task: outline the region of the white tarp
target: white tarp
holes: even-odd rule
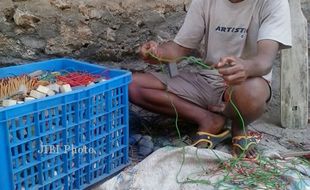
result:
[[[181,148],[164,147],[158,150],[137,165],[124,171],[118,175],[101,185],[95,188],[94,190],[160,190],[176,190],[180,189],[201,190],[226,189],[239,189],[229,185],[218,187],[206,184],[201,184],[209,180],[213,185],[224,177],[226,173],[222,170],[219,170],[219,160],[225,161],[231,158],[231,154],[224,153],[216,150],[202,149],[197,150],[195,147],[185,147],[185,154],[183,154],[183,149]],[[302,168],[303,174],[292,170],[286,175],[291,176],[291,187],[287,187],[288,189],[299,190],[297,189],[303,190],[310,189],[310,182],[309,177],[310,169],[309,166]],[[201,180],[197,183],[179,183],[190,179]],[[185,161],[182,166],[182,156],[185,155]],[[294,175],[299,177],[294,180]],[[181,164],[183,169],[180,170]],[[300,181],[302,175],[302,183]]]

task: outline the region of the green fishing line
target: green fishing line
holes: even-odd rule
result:
[[[179,184],[196,184],[211,185],[214,187],[224,189],[226,188],[230,190],[233,189],[239,190],[240,189],[257,187],[262,184],[268,189],[277,189],[281,190],[286,188],[287,183],[282,178],[283,173],[289,170],[287,167],[282,170],[277,167],[277,162],[273,163],[267,158],[260,157],[257,166],[253,172],[249,175],[241,174],[235,171],[238,163],[242,169],[250,169],[254,167],[252,162],[251,164],[244,162],[240,162],[246,153],[245,149],[237,158],[232,159],[227,163],[228,167],[224,166],[225,162],[218,156],[214,150],[211,151],[215,154],[219,161],[220,166],[223,166],[226,173],[222,179],[214,183],[208,180],[196,179],[192,179],[188,177],[184,181],[179,180],[179,176],[182,170],[183,166],[185,162],[185,158],[186,152],[184,144],[182,147],[182,160],[181,165],[177,173],[176,178],[176,182]],[[149,53],[152,57],[160,62],[161,68],[164,73],[162,62],[178,62],[182,60],[185,60],[189,62],[200,66],[205,69],[213,69],[213,67],[207,65],[200,59],[192,56],[188,57],[183,57],[172,60],[159,58],[150,52]],[[243,119],[242,115],[232,99],[233,88],[229,86],[229,101],[238,117],[240,121],[240,124],[243,129],[245,136],[247,136],[244,119]],[[167,88],[166,87],[167,96],[175,113],[175,127],[177,131],[180,142],[182,138],[179,128],[178,124],[179,116],[176,108],[172,100],[169,95]],[[204,168],[201,160],[198,155],[198,147],[196,150],[196,157],[204,172],[208,173]],[[238,185],[242,187],[228,185],[236,183],[236,179],[240,181],[240,185]],[[229,176],[233,173],[233,177]],[[310,163],[307,161],[303,161],[305,162]],[[265,168],[269,167],[269,169]]]

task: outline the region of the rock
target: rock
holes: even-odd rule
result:
[[[143,13],[143,21],[146,25],[150,27],[154,27],[159,25],[165,22],[165,18],[159,13],[154,11],[149,12]]]
[[[158,38],[160,40],[168,40],[173,38],[169,32],[162,31],[158,31],[157,39]]]
[[[62,10],[71,8],[71,7],[70,3],[66,0],[49,0],[50,4],[57,7],[58,8]]]
[[[174,145],[172,146],[181,147],[189,145],[188,144],[184,142],[179,139],[174,139],[172,143]]]
[[[24,30],[20,28],[15,28],[14,31],[15,34],[18,35],[24,33]]]
[[[104,12],[103,10],[92,9],[91,11],[90,9],[89,18],[94,19],[100,19],[102,16]]]
[[[88,11],[89,13],[89,8],[83,3],[79,5],[79,12],[83,14],[82,15],[88,18],[89,18]]]
[[[92,35],[92,32],[89,26],[85,25],[80,25],[77,30],[77,32],[80,38],[85,39]]]
[[[125,65],[121,67],[121,68],[129,70],[135,72],[142,72],[147,69],[148,65],[144,63],[138,63],[133,61],[129,63],[128,63]]]
[[[107,28],[107,32],[106,37],[108,41],[110,41],[115,42],[116,41],[115,37],[116,39],[116,35],[115,30],[114,30],[111,28]]]
[[[88,5],[82,4],[79,5],[79,10],[82,14],[82,15],[88,19],[98,19],[102,18],[102,17],[104,13],[104,11],[100,9],[95,9],[97,8]]]
[[[115,24],[110,28],[114,30],[118,30],[119,29],[121,25],[119,24]]]
[[[14,16],[15,11],[13,7],[9,7],[11,8],[7,8],[3,10],[3,13],[5,17],[5,20],[8,22],[14,22],[13,16]]]
[[[135,135],[131,135],[129,138],[129,143],[130,145],[134,145],[138,143],[142,137],[142,135],[140,134],[133,134]]]
[[[153,151],[153,147],[152,149],[148,147],[144,146],[140,146],[138,152],[139,155],[145,157],[152,153]]]
[[[142,20],[138,19],[138,21],[137,19],[135,23],[137,27],[141,27],[145,25],[145,24]]]
[[[0,57],[4,57],[6,58],[1,60],[6,60],[8,58],[17,57],[17,56],[21,58],[21,53],[23,48],[21,44],[18,43],[18,41],[15,41],[14,38],[8,37],[5,36],[0,33]],[[10,63],[9,61],[5,61],[6,63]]]
[[[154,148],[154,143],[152,141],[152,137],[148,136],[143,136],[140,140],[138,144],[139,145],[138,149],[138,153],[140,156],[144,156],[145,157],[149,155],[149,154],[153,152]]]
[[[24,52],[22,52],[21,56],[23,57],[21,58],[28,59],[35,59],[34,55],[35,57],[35,52],[29,49],[27,50]]]
[[[169,140],[165,139],[164,138],[161,142],[161,146],[165,147],[166,146],[172,146],[173,145]]]
[[[53,38],[58,36],[59,34],[59,29],[57,23],[56,24],[54,20],[49,21],[51,22],[43,22],[39,24],[41,25],[36,28],[38,34],[40,38],[47,39]]]
[[[80,54],[80,50],[84,47],[86,47],[90,44],[92,44],[92,41],[90,40],[92,36],[92,32],[88,25],[84,24],[80,24],[76,27],[73,27],[63,22],[60,27],[60,36],[54,37],[56,38],[51,38],[47,40],[47,44],[45,49],[45,53],[49,55],[66,55],[74,53],[75,55],[79,55]]]
[[[58,38],[52,38],[47,40],[47,44],[45,48],[44,53],[48,55],[64,55],[69,54],[73,52],[73,50],[72,48],[65,45],[64,44],[62,41],[62,39],[57,37]]]
[[[152,137],[148,135],[144,135],[146,136],[143,136],[143,139],[147,141],[152,141]]]
[[[29,27],[35,27],[35,23],[37,23],[41,20],[40,19],[32,14],[29,13],[25,11],[23,11],[19,9],[18,8],[15,12],[14,16],[13,17],[15,24],[26,28]]]
[[[23,45],[24,44],[26,46],[30,48],[37,49],[44,49],[46,44],[46,42],[44,40],[29,36],[22,36],[20,39]]]

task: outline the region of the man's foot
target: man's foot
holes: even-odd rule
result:
[[[212,149],[221,142],[228,138],[230,135],[230,131],[226,129],[227,130],[224,129],[225,123],[225,117],[222,116],[217,114],[213,114],[212,121],[208,121],[204,123],[203,122],[201,123],[197,133],[193,140],[193,146],[201,148],[208,148]],[[209,125],[204,125],[207,123]]]
[[[254,134],[249,133],[248,135],[242,135],[234,136],[232,140],[232,153],[234,157],[240,157],[244,160],[257,160],[259,157],[259,155],[256,147],[259,142],[261,138],[261,136]]]

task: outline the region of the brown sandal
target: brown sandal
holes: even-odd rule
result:
[[[242,155],[251,148],[256,147],[259,141],[256,136],[246,136],[242,135],[240,136],[236,136],[232,138],[232,155],[237,158],[238,156],[239,158],[240,154],[237,154],[237,152],[241,152],[241,155]],[[254,158],[250,158],[242,157],[243,160],[255,160],[259,159],[259,154],[256,154],[258,155]]]

